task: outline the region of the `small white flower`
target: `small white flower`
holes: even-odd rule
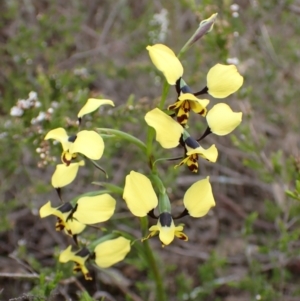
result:
[[[20,108],[16,106],[15,106],[11,108],[10,113],[11,116],[18,117],[22,116],[24,112],[23,109]]]

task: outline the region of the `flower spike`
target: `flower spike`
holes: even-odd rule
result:
[[[82,271],[83,274],[86,280],[92,280],[92,278],[86,266],[86,263],[88,259],[89,259],[91,254],[87,248],[83,248],[78,251],[72,251],[72,246],[69,246],[69,247],[60,253],[59,260],[60,262],[65,263],[70,261],[74,261],[75,265],[73,269],[74,272]]]
[[[185,125],[187,123],[189,115],[190,110],[191,110],[200,115],[205,116],[207,112],[206,106],[208,105],[209,101],[208,99],[198,99],[197,97],[190,93],[182,93],[178,98],[177,102],[173,104],[168,107],[168,110],[175,110],[177,113],[177,120],[181,125]]]

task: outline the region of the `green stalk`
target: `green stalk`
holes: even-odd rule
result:
[[[142,245],[143,245],[144,251],[145,256],[148,263],[149,268],[150,268],[156,284],[156,300],[159,301],[167,301],[166,296],[162,278],[160,273],[158,267],[148,240],[145,240]],[[141,224],[141,228],[143,236],[145,237],[147,236],[148,228],[148,218],[146,217],[142,217],[140,218]]]

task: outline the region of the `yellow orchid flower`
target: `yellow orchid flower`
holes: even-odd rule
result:
[[[157,224],[150,227],[149,229],[150,233],[146,239],[147,239],[156,235],[159,235],[159,239],[163,244],[163,246],[167,246],[174,240],[175,236],[184,241],[188,241],[188,239],[187,235],[183,233],[183,231],[184,225],[182,224],[175,226],[172,216],[169,212],[164,212],[159,215],[159,216]]]
[[[156,140],[160,143],[162,147],[167,149],[175,147],[179,145],[180,138],[184,130],[182,126],[175,121],[169,116],[159,109],[155,108],[147,113],[145,116],[145,120],[147,124],[155,129],[156,133]]]
[[[94,131],[90,131],[86,130],[81,131],[75,135],[69,137],[67,133],[64,128],[58,128],[53,130],[52,130],[46,135],[45,140],[51,139],[58,140],[62,144],[63,152],[61,157],[64,164],[68,165],[71,163],[72,159],[76,158],[78,152],[92,160],[96,160],[100,159],[103,153],[104,149],[104,144],[103,140],[99,134]]]
[[[226,135],[233,131],[241,122],[242,120],[242,112],[233,112],[229,106],[227,104],[223,103],[219,103],[214,106],[207,114],[206,119],[211,132],[217,135],[221,136]]]
[[[108,240],[97,245],[94,250],[95,256],[95,263],[101,268],[107,268],[123,260],[130,251],[131,247],[130,242],[131,241],[123,237],[119,237],[115,239]]]
[[[200,115],[205,116],[207,112],[206,106],[208,105],[209,101],[208,99],[198,99],[197,97],[190,93],[181,93],[176,102],[168,107],[168,110],[172,110],[177,112],[177,120],[181,125],[185,125],[188,121],[189,115],[190,110],[191,110]]]
[[[77,251],[72,251],[72,246],[69,246],[68,248],[61,252],[59,258],[59,262],[65,263],[70,261],[74,261],[75,263],[75,267],[74,265],[73,271],[76,272],[82,271],[83,274],[86,280],[92,280],[92,278],[86,266],[86,263],[88,259],[89,259],[91,254],[89,250],[85,247]]]
[[[40,217],[43,218],[52,215],[57,216],[58,220],[56,224],[56,231],[60,231],[65,230],[66,233],[71,236],[74,236],[80,233],[85,229],[85,225],[76,220],[68,219],[74,208],[73,207],[71,203],[65,203],[62,205],[56,208],[51,206],[51,202],[49,200],[47,203],[40,208]]]
[[[77,251],[72,251],[72,247],[70,246],[66,249],[60,253],[59,260],[60,262],[65,263],[71,261],[75,262],[75,265],[72,271],[77,272],[82,271],[83,274],[86,280],[93,280],[86,266],[87,260],[95,260],[96,265],[97,265],[101,268],[107,268],[123,260],[130,251],[131,247],[130,244],[130,240],[123,237],[118,237],[118,238],[107,240],[96,245],[93,252],[89,251],[89,249],[85,247]]]
[[[59,231],[65,229],[67,234],[71,236],[76,235],[80,233],[85,229],[85,225],[89,225],[98,223],[106,221],[111,218],[113,214],[115,209],[116,203],[115,199],[108,194],[104,194],[100,195],[92,196],[87,196],[79,198],[77,202],[75,207],[70,203],[65,203],[58,207],[52,207],[50,201],[40,208],[40,217],[42,218],[46,217],[50,215],[54,215],[58,217],[58,221],[56,224],[56,230]]]
[[[193,172],[197,173],[198,171],[198,162],[199,156],[211,162],[216,162],[218,156],[218,152],[217,149],[214,144],[209,148],[205,149],[202,147],[200,145],[194,138],[190,137],[189,137],[183,142],[185,142],[186,154],[186,158],[185,158],[177,165],[174,167],[176,168],[184,164],[187,164],[188,168]]]

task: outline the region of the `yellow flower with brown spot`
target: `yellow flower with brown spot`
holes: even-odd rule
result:
[[[163,246],[169,245],[174,239],[176,237],[184,241],[188,241],[188,239],[187,235],[183,232],[184,224],[181,224],[177,226],[175,226],[172,216],[169,212],[164,212],[159,215],[159,216],[157,224],[150,227],[149,229],[150,233],[147,238],[154,237],[152,236],[159,235],[160,240],[163,244]]]
[[[66,233],[71,236],[75,236],[80,233],[85,229],[85,225],[76,220],[68,219],[68,218],[72,213],[74,209],[74,208],[71,203],[65,203],[57,207],[52,207],[50,201],[48,201],[45,205],[40,208],[40,217],[43,218],[48,216],[53,215],[57,217],[57,221],[55,226],[56,230],[56,231],[60,231],[65,230]]]
[[[58,207],[52,207],[50,201],[40,208],[40,217],[43,218],[51,215],[55,215],[58,219],[56,226],[57,231],[65,230],[68,235],[74,236],[80,233],[85,229],[85,225],[95,224],[106,221],[111,218],[113,214],[115,209],[116,203],[115,199],[108,194],[101,194],[103,195],[91,196],[87,196],[79,198],[75,206],[68,202],[63,204]]]
[[[67,132],[62,128],[58,128],[53,130],[52,130],[46,135],[45,140],[52,139],[59,141],[61,143],[63,150],[61,157],[62,161],[66,166],[70,165],[71,161],[76,158],[78,153],[82,154],[88,158],[94,160],[99,160],[103,154],[104,148],[104,144],[103,140],[99,134],[94,131],[84,130],[79,132],[75,135],[68,136]]]
[[[186,152],[186,156],[179,164],[175,166],[175,168],[187,163],[188,168],[193,172],[197,174],[199,166],[198,162],[199,156],[211,162],[216,162],[218,155],[218,151],[214,144],[209,148],[208,149],[204,149],[195,139],[189,136],[189,137],[184,140]]]
[[[103,268],[107,268],[123,260],[130,251],[131,249],[130,240],[123,237],[119,237],[113,239],[105,240],[101,242],[96,245],[93,251],[89,250],[90,246],[82,248],[77,251],[72,251],[72,247],[70,246],[66,249],[60,253],[59,260],[60,262],[65,263],[72,261],[76,263],[73,269],[74,272],[82,272],[86,280],[92,280],[91,274],[86,266],[87,262],[93,259],[98,267]]]
[[[202,116],[206,116],[207,111],[206,107],[209,103],[209,99],[198,99],[197,97],[190,93],[181,93],[176,102],[168,107],[168,110],[172,110],[176,112],[177,117],[177,121],[182,125],[186,125],[189,117],[189,113],[191,110],[198,114]]]
[[[72,251],[72,246],[69,246],[69,247],[60,253],[59,260],[60,262],[65,263],[71,261],[75,262],[75,265],[73,269],[74,272],[79,272],[80,270],[83,274],[86,280],[92,280],[92,278],[86,266],[86,263],[88,259],[89,259],[91,254],[89,250],[85,247],[77,251]]]

